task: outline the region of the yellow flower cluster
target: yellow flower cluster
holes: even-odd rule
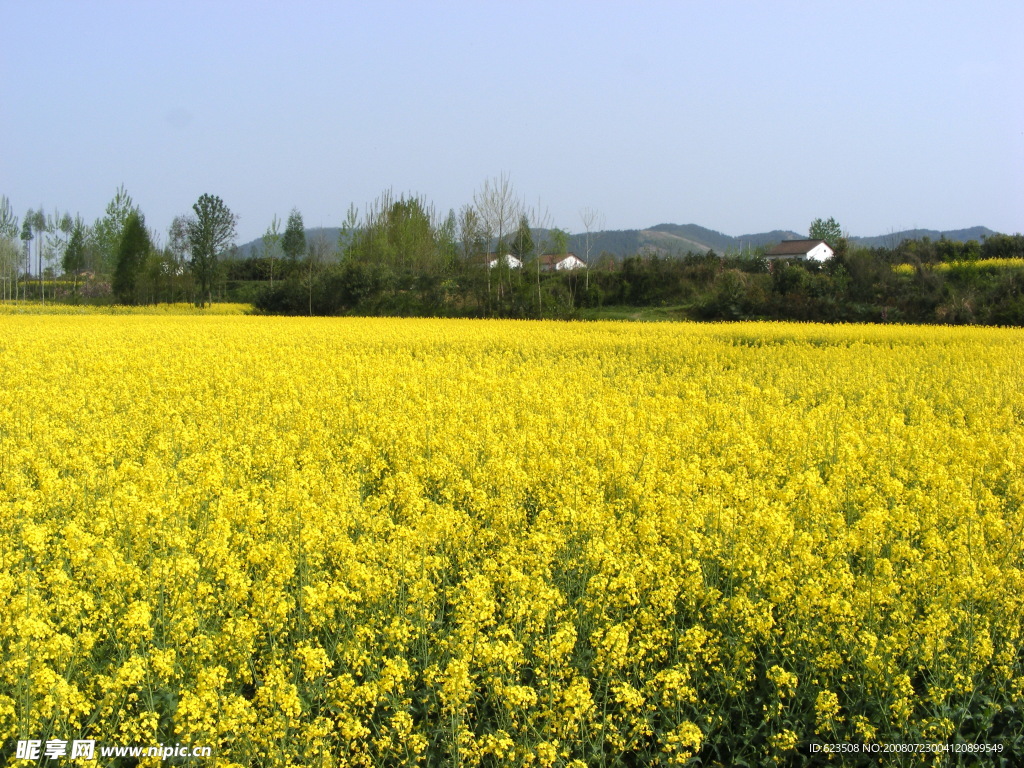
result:
[[[0,757],[19,739],[92,739],[109,744],[185,743],[212,747],[219,765],[616,765],[792,761],[812,741],[1024,740],[1019,703],[1024,696],[1024,334],[1014,330],[762,324],[708,325],[233,317],[0,315]]]
[[[240,315],[252,313],[252,308],[250,304],[222,302],[201,307],[188,303],[178,303],[132,306],[123,305],[69,304],[41,303],[37,300],[23,301],[6,301],[0,304],[0,316],[25,314],[36,315],[196,315]]]
[[[983,268],[1014,270],[1024,269],[1024,259],[1016,258],[991,258],[965,262],[939,262],[927,265],[928,269],[940,272],[947,272],[953,269],[967,267],[978,269]],[[893,265],[893,271],[900,274],[909,275],[914,274],[916,270],[915,265],[907,263]]]

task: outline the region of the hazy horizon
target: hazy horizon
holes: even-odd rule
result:
[[[527,205],[549,209],[553,226],[580,232],[580,208],[603,212],[605,229],[641,229],[661,223],[696,224],[733,236],[782,229],[804,232],[815,217],[835,217],[852,236],[874,236],[912,228],[947,230],[981,226],[1008,233],[1024,232],[1024,105],[1019,94],[1024,55],[1015,37],[1024,24],[1024,9],[1019,2],[770,4],[463,3],[343,5],[315,2],[175,4],[37,2],[5,8],[5,44],[1,49],[0,188],[20,218],[30,208],[70,210],[92,223],[123,183],[154,229],[165,231],[174,215],[187,213],[201,193],[217,194],[240,217],[237,242],[247,243],[296,206],[308,227],[340,225],[350,204],[362,210],[384,190],[422,195],[442,214],[469,202],[484,180],[506,173]]]

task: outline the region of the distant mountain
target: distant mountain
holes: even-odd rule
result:
[[[643,231],[645,235],[653,242],[666,235],[679,241],[680,246],[696,249],[713,249],[717,251],[723,251],[733,247],[736,239],[722,233],[693,224],[684,225],[668,224],[660,224]]]
[[[643,230],[622,230],[591,233],[590,237],[592,257],[604,252],[610,253],[619,259],[642,252],[656,253],[667,256],[684,255],[689,252],[705,253],[713,249],[717,254],[742,253],[765,246],[772,246],[785,240],[806,238],[807,234],[789,230],[774,230],[767,232],[731,236],[696,225],[660,224]],[[933,240],[943,238],[956,241],[979,240],[998,233],[982,225],[965,229],[943,231],[924,229],[907,230],[874,237],[850,237],[851,243],[863,247],[894,247],[904,240],[928,237]],[[579,255],[585,252],[585,234],[575,234],[570,237],[569,249]]]
[[[341,231],[339,227],[316,227],[306,229],[305,233],[307,246],[322,238],[332,251],[337,248],[338,241]],[[238,246],[233,255],[234,258],[243,259],[263,255],[264,246],[262,239],[257,239]]]
[[[798,233],[791,230],[773,230],[769,232],[741,235],[736,238],[739,247],[735,250],[743,251],[752,248],[757,248],[763,246],[772,246],[786,240],[807,238],[807,235],[803,233]]]
[[[937,240],[944,238],[948,240],[964,242],[971,240],[981,241],[982,239],[998,233],[982,225],[965,229],[944,231],[925,229],[904,230],[885,235],[870,237],[851,237],[850,241],[854,244],[864,247],[882,247],[893,248],[904,240],[919,240],[927,237],[932,240]]]
[[[680,225],[664,223],[640,230],[608,230],[590,233],[590,255],[593,260],[603,253],[611,254],[619,260],[638,253],[653,253],[668,256],[680,256],[689,253],[705,253],[712,249],[718,254],[741,253],[764,246],[774,245],[784,240],[806,238],[806,234],[788,230],[776,230],[733,237],[695,224]],[[924,229],[907,230],[871,237],[850,237],[851,243],[864,247],[894,247],[904,240],[928,237],[933,240],[943,238],[956,241],[979,240],[997,233],[983,226],[977,226],[966,229],[943,231]],[[307,244],[321,238],[332,250],[336,249],[341,230],[335,227],[306,229]],[[262,255],[263,247],[262,240],[258,239],[238,246],[235,258],[247,258],[254,255]],[[586,233],[570,234],[568,250],[582,257],[586,252]],[[538,243],[549,243],[549,230],[533,230],[534,240]]]
[[[718,254],[740,252],[761,246],[801,237],[798,233],[787,230],[778,230],[767,233],[751,234],[734,237],[696,225],[659,224],[643,230],[603,231],[590,234],[592,258],[604,252],[612,254],[619,259],[638,253],[655,253],[667,256],[677,256],[689,253],[705,253],[713,249]],[[585,234],[577,234],[570,237],[569,247],[571,251],[581,255],[585,250]]]

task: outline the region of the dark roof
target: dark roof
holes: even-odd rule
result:
[[[574,253],[557,254],[553,253],[548,253],[540,256],[541,263],[545,265],[554,265],[559,263],[562,261],[571,257],[575,257]]]
[[[821,244],[825,244],[825,240],[815,239],[802,239],[798,240],[789,240],[781,242],[765,255],[769,256],[798,255],[805,255],[816,247]]]

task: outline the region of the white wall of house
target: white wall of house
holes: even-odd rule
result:
[[[487,265],[492,268],[496,266],[501,262],[510,268],[518,269],[522,267],[522,261],[510,254],[506,254],[502,259],[492,258]]]
[[[833,250],[825,243],[821,243],[807,253],[806,258],[819,261],[823,261],[833,256],[834,254]]]
[[[572,270],[576,269],[583,268],[587,265],[583,261],[574,255],[570,255],[558,262],[555,266],[555,270]]]

